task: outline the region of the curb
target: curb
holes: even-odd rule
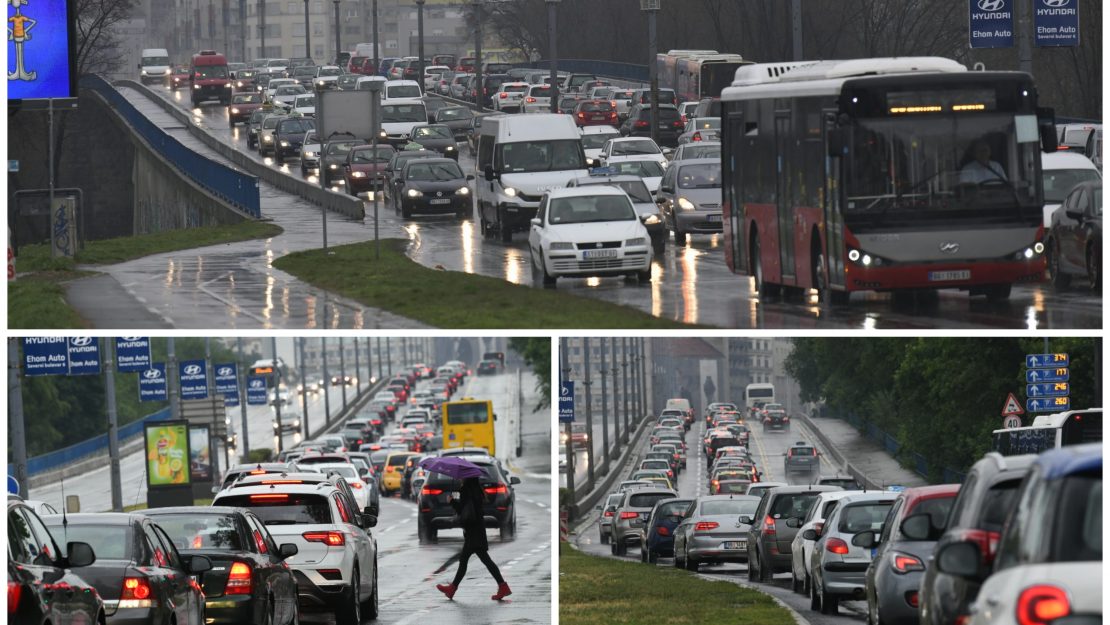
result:
[[[719,578],[712,578],[699,573],[696,576],[707,581],[721,582],[722,581],[732,583],[744,588],[753,590],[761,593],[768,597],[790,613],[798,625],[811,625],[809,621],[799,612],[779,598],[765,592],[758,586],[752,585],[743,580],[723,580]]]

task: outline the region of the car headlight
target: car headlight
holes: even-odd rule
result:
[[[445,151],[454,151],[456,147],[452,146],[447,146],[445,149]]]
[[[302,154],[302,158],[309,159],[315,158],[316,157],[316,153],[311,151],[304,151]]]
[[[233,86],[230,81],[224,84],[225,89],[226,88],[232,88]]]
[[[351,174],[352,178],[364,178],[366,177],[366,173],[360,171],[356,171]]]
[[[574,250],[574,244],[569,242],[553,242],[549,244],[549,249],[552,251],[563,251]]]
[[[199,89],[201,86],[197,84],[194,84],[193,87],[195,89]]]
[[[383,130],[381,131],[380,132],[380,137],[385,138],[387,137],[387,132]]]
[[[334,170],[338,169],[338,165],[333,163],[329,165],[329,169]]]
[[[511,187],[505,187],[502,192],[507,196],[512,197],[516,197],[518,193],[516,189]]]
[[[646,239],[641,237],[637,238],[627,239],[624,243],[625,247],[646,246]]]
[[[660,223],[660,220],[658,216],[654,214],[652,214],[642,221],[646,225],[655,225]]]
[[[586,158],[586,163],[589,167],[590,166],[594,165],[595,161],[593,158]]]
[[[237,81],[236,85],[238,88],[242,88],[243,87],[243,83],[241,81]]]
[[[266,142],[272,142],[274,137],[267,135],[263,137],[263,140]]]
[[[686,198],[678,198],[678,205],[684,210],[693,210],[697,207]]]
[[[279,142],[281,147],[289,147],[289,142],[283,140]]]
[[[148,75],[146,70],[144,69],[145,70],[141,70],[141,75],[144,76]]]
[[[240,109],[236,108],[231,108],[230,111],[233,114],[238,114],[240,113]]]
[[[848,257],[851,262],[864,267],[875,266],[880,266],[885,262],[882,258],[866,253],[854,248],[850,248],[848,252]]]
[[[420,197],[423,195],[422,191],[415,189],[410,189],[405,193],[411,198],[415,198]]]

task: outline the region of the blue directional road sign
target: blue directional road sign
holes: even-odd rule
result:
[[[1066,353],[1056,353],[1054,354],[1030,354],[1026,355],[1026,368],[1060,368],[1069,366],[1069,355]]]
[[[153,363],[150,369],[145,370],[139,374],[139,395],[140,401],[166,401],[168,397],[166,369],[165,363]]]
[[[116,357],[117,369],[122,372],[144,371],[150,368],[152,362],[150,341],[149,337],[117,337],[116,342]]]
[[[560,381],[559,409],[559,420],[561,423],[574,422],[575,418],[574,403],[574,381]]]
[[[51,375],[64,375],[68,373],[68,345],[66,337],[24,337],[23,341],[24,363],[24,374],[28,376]]]
[[[1052,397],[1067,396],[1069,393],[1069,385],[1066,381],[1056,383],[1027,384],[1026,395],[1031,398],[1038,397]]]
[[[267,405],[267,388],[266,377],[262,376],[249,376],[247,380],[247,405]]]
[[[1040,412],[1060,412],[1070,410],[1070,397],[1046,397],[1044,398],[1030,398],[1026,400],[1026,410],[1031,413]]]
[[[69,375],[95,375],[100,373],[101,365],[99,347],[99,339],[95,337],[75,337],[67,339],[67,347],[69,363]]]
[[[208,397],[206,363],[204,359],[183,361],[179,365],[180,394],[182,399],[204,399]]]
[[[1065,382],[1069,380],[1069,369],[1065,367],[1061,368],[1049,369],[1028,369],[1026,372],[1026,381],[1030,384],[1048,382]]]

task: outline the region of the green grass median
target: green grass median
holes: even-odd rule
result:
[[[330,255],[319,249],[293,253],[276,260],[274,266],[318,287],[362,303],[437,327],[450,328],[599,328],[660,329],[697,327],[653,316],[634,309],[587,297],[515,284],[487,276],[428,268],[408,258],[404,252],[407,240],[389,239],[382,241],[380,259],[375,259],[375,243],[367,242],[329,248]]]
[[[561,625],[652,625],[665,624],[794,625],[795,621],[791,613],[765,594],[727,581],[708,581],[683,570],[656,565],[648,565],[609,558],[585,555],[565,544],[560,544],[559,619]]]

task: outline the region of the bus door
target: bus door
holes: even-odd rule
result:
[[[827,148],[824,159],[825,165],[823,189],[823,207],[825,258],[829,286],[845,286],[845,265],[843,235],[844,225],[840,199],[840,186],[842,166],[842,159],[829,157]],[[834,108],[822,109],[822,116],[825,121],[823,125],[823,139],[827,146],[829,131],[835,129],[838,111]]]
[[[776,203],[779,237],[778,246],[780,266],[780,284],[796,284],[794,254],[794,227],[795,223],[792,199],[791,178],[791,152],[794,148],[792,144],[791,123],[791,110],[775,110],[776,178]]]
[[[739,273],[746,273],[750,270],[748,266],[749,254],[745,233],[745,215],[742,168],[739,155],[745,143],[745,124],[743,110],[738,110],[741,103],[722,103],[722,115],[727,116],[723,124],[725,131],[722,135],[722,156],[728,161],[724,163],[722,185],[725,202],[728,207],[725,226],[725,231],[730,238],[731,245],[726,245],[727,260],[732,271]]]

